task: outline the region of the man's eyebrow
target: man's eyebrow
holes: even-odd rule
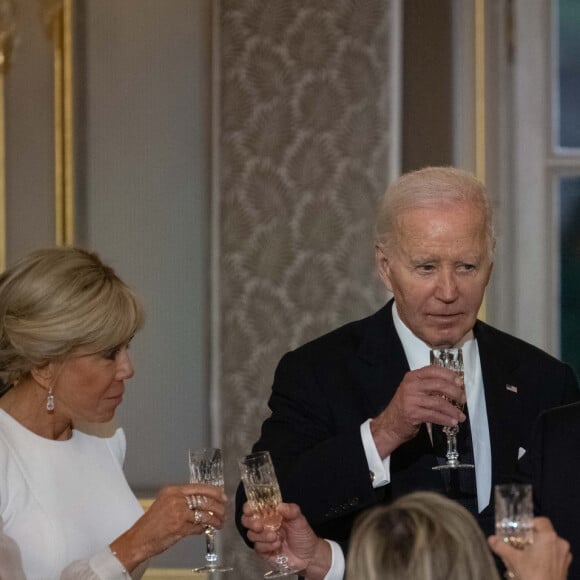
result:
[[[438,259],[432,256],[421,256],[417,257],[411,257],[409,261],[413,264],[420,264],[428,262],[434,262],[438,261]]]

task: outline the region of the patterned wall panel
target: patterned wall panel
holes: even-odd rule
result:
[[[274,369],[283,353],[345,322],[365,316],[385,302],[385,292],[374,275],[372,235],[376,202],[389,182],[389,151],[400,144],[391,117],[393,92],[398,82],[389,54],[392,8],[388,0],[221,0],[219,17],[220,57],[220,127],[219,146],[220,170],[220,252],[219,263],[220,353],[223,439],[230,497],[239,478],[235,460],[249,451],[268,412],[267,405]],[[231,525],[224,533],[226,552],[236,567],[235,578],[259,578],[252,553],[245,548]]]

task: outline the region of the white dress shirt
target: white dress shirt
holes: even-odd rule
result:
[[[488,422],[482,374],[478,346],[471,330],[456,347],[462,347],[464,367],[464,379],[471,431],[474,456],[474,462],[476,466],[476,479],[479,513],[488,505],[491,491],[491,451]],[[416,370],[430,364],[430,347],[414,335],[402,321],[399,316],[394,302],[392,311],[395,328],[403,346],[410,370]],[[390,479],[390,473],[386,476]]]

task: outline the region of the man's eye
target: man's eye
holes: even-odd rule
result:
[[[417,268],[420,272],[427,273],[434,271],[435,267],[433,265],[429,264],[423,264],[418,266],[417,267]]]
[[[468,272],[474,271],[476,268],[477,267],[473,264],[466,264],[468,263],[460,265],[460,270],[462,270]]]

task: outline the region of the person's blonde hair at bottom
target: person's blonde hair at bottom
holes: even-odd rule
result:
[[[374,508],[362,514],[357,520],[351,538],[347,563],[346,580],[499,580],[498,572],[484,536],[473,516],[458,503],[434,492],[414,492],[401,497],[391,504]]]

